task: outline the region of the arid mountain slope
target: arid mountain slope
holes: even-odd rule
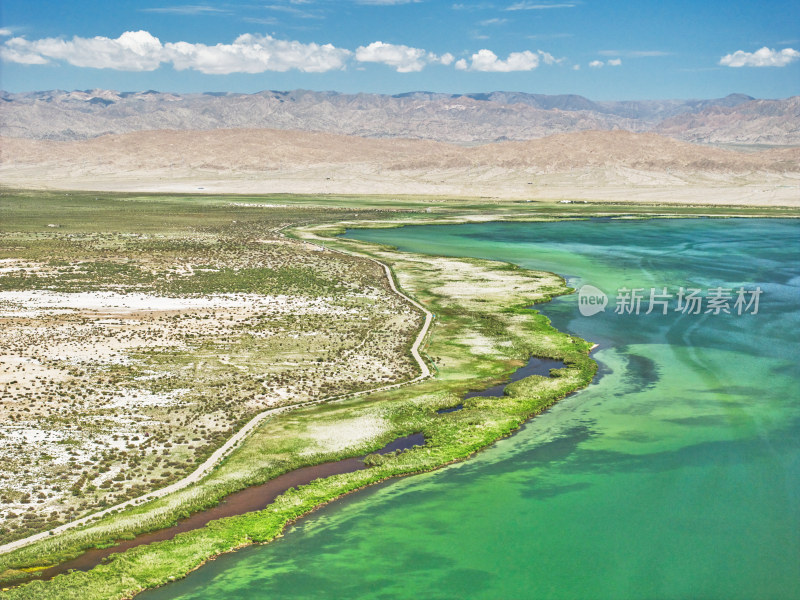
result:
[[[261,128],[318,131],[366,137],[426,139],[466,144],[511,140],[522,141],[578,131],[622,129],[635,132],[654,131],[692,142],[787,145],[800,145],[800,118],[797,113],[798,97],[785,100],[758,100],[739,94],[713,100],[686,100],[595,102],[578,95],[552,96],[511,92],[457,95],[414,92],[395,96],[304,91],[278,92],[268,91],[255,94],[175,94],[155,92],[125,93],[103,90],[67,92],[57,91],[14,94],[0,93],[0,136],[37,139],[76,140],[108,134],[150,130],[208,130],[222,128]]]
[[[147,170],[171,167],[188,167],[210,170],[244,172],[326,164],[367,164],[391,170],[413,170],[478,167],[525,168],[548,172],[597,167],[624,167],[643,170],[709,171],[727,173],[743,173],[758,171],[779,173],[800,171],[800,148],[745,153],[693,145],[654,134],[635,134],[623,131],[593,131],[558,135],[522,142],[505,142],[467,147],[435,141],[404,139],[387,140],[313,132],[259,129],[225,129],[210,131],[152,131],[106,136],[75,142],[41,141],[3,138],[2,158],[5,165],[48,164],[58,167],[90,165],[124,169]]]
[[[542,197],[611,199],[638,194],[661,201],[713,201],[715,193],[722,202],[761,196],[770,202],[793,205],[800,202],[800,147],[746,153],[689,144],[654,134],[638,134],[622,131],[592,131],[559,135],[522,142],[503,142],[470,147],[426,140],[366,138],[315,132],[256,129],[228,129],[209,131],[154,131],[129,133],[68,142],[2,138],[0,181],[7,186],[168,191],[213,191],[337,193],[443,194],[519,198]]]
[[[797,144],[800,139],[800,95],[781,101],[757,100],[731,107],[719,106],[712,106],[693,114],[683,114],[671,117],[661,122],[655,130],[659,133],[692,142],[727,144]]]

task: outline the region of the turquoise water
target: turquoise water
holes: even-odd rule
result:
[[[800,340],[800,223],[786,220],[689,220],[504,223],[349,232],[350,236],[428,253],[492,258],[564,274],[575,288],[590,283],[611,296],[607,311],[588,317],[580,315],[575,294],[539,307],[557,326],[602,344],[595,353],[602,375],[588,388],[568,398],[509,438],[465,463],[370,489],[336,502],[297,524],[282,540],[218,558],[180,582],[141,596],[150,600],[169,598],[369,599],[428,598],[768,599],[800,597]],[[616,291],[623,286],[677,292],[679,287],[762,289],[758,314],[681,314],[673,298],[669,314],[613,314]]]

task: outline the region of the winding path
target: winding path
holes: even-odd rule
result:
[[[388,265],[376,259],[326,247],[306,240],[297,240],[298,243],[315,245],[323,250],[356,257],[376,263],[384,269],[391,291],[426,314],[424,323],[411,348],[411,353],[422,373],[410,380],[362,391],[331,396],[308,402],[267,410],[257,414],[190,474],[184,478],[165,487],[141,496],[107,508],[49,530],[32,535],[0,546],[0,554],[4,554],[26,546],[38,541],[93,522],[112,512],[138,505],[169,495],[199,481],[208,474],[225,458],[242,443],[245,438],[262,422],[269,417],[298,408],[302,408],[324,403],[336,402],[362,395],[385,391],[417,382],[431,376],[431,371],[419,353],[419,349],[426,337],[433,319],[433,314],[421,304],[398,290],[391,270]],[[293,225],[289,224],[276,230],[275,233],[284,237],[282,230]]]

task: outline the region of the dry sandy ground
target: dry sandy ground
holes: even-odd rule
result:
[[[68,310],[109,311],[115,316],[121,312],[135,310],[173,311],[187,309],[233,307],[242,309],[241,300],[277,299],[275,297],[223,294],[201,298],[170,298],[133,294],[99,293],[53,294],[36,291],[32,293],[0,292],[0,314],[6,303],[15,312],[31,304],[29,317],[49,312],[58,315]],[[326,421],[309,426],[305,439],[297,441],[301,454],[312,455],[321,452],[340,451],[381,435],[388,428],[388,421],[368,406],[366,413],[351,419]],[[392,271],[386,264],[370,258],[372,262],[380,266],[386,275],[388,286],[398,303],[407,303],[401,313],[410,314],[409,304],[424,312],[424,321],[409,350],[420,372],[413,378],[336,396],[313,395],[305,402],[293,406],[301,406],[346,400],[354,396],[392,389],[422,380],[432,375],[429,367],[421,358],[419,349],[426,337],[434,315],[423,306],[397,289]],[[291,408],[291,406],[263,410],[252,418],[189,475],[178,481],[144,495],[148,500],[169,495],[199,481],[248,436],[268,416]],[[119,510],[140,502],[140,498],[133,498],[83,517],[1,546],[0,553],[7,552],[57,533],[80,526],[113,510]],[[29,478],[28,487],[13,490],[17,495],[38,493],[36,511],[44,511],[47,499],[52,499],[50,509],[58,502],[60,489],[55,486],[43,489],[42,482],[46,478]],[[133,391],[132,398],[140,404],[149,400],[163,405],[171,402],[184,391],[165,394],[149,394]],[[319,308],[320,302],[313,300],[307,302],[293,298],[279,298],[277,310],[310,309]],[[55,440],[26,427],[24,446],[39,449],[45,441],[57,445],[64,437]],[[19,515],[9,510],[23,508],[30,500],[12,505],[4,498],[4,521],[16,519]],[[115,465],[103,478],[108,480],[124,472],[125,465]],[[355,365],[350,365],[349,372],[370,366],[356,356]],[[111,407],[130,409],[130,398],[125,398]],[[386,307],[390,315],[398,310],[390,305]],[[68,464],[74,459],[65,455],[62,462]],[[52,517],[50,525],[58,524],[58,518]],[[9,478],[0,471],[0,480]]]
[[[469,147],[421,140],[373,139],[309,132],[273,130],[218,130],[214,131],[152,131],[108,136],[75,142],[38,141],[6,138],[1,140],[0,183],[11,187],[119,191],[190,192],[202,193],[421,194],[519,199],[583,199],[597,201],[628,201],[779,206],[800,206],[800,148],[745,153],[684,143],[652,134],[637,134],[621,131],[565,134],[524,142],[508,142]]]
[[[0,537],[23,527],[35,531],[75,518],[105,502],[113,504],[152,488],[158,489],[195,464],[208,447],[218,445],[241,420],[283,405],[318,401],[334,391],[382,387],[389,382],[411,377],[417,367],[406,354],[406,341],[422,320],[393,287],[364,287],[328,297],[254,293],[168,296],[129,291],[115,283],[119,290],[65,291],[30,289],[0,291],[0,444],[4,449],[0,470]],[[0,260],[0,276],[31,271],[55,283],[73,267],[13,259]],[[221,455],[203,466],[206,473]],[[413,357],[421,363],[415,343]],[[47,522],[32,525],[34,517]]]

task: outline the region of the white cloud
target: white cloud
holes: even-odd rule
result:
[[[148,12],[164,14],[195,15],[205,14],[224,13],[229,11],[205,5],[183,5],[181,6],[147,8],[139,9],[143,12]]]
[[[561,63],[565,59],[557,59],[550,53],[539,50],[537,52],[541,58],[541,59],[545,64],[550,65]]]
[[[507,11],[530,10],[544,10],[548,9],[571,8],[575,7],[577,3],[547,3],[539,2],[521,1],[513,4],[506,8]]]
[[[508,19],[502,18],[491,18],[483,20],[478,23],[483,26],[496,25],[500,25],[508,22]]]
[[[735,67],[749,66],[750,67],[783,67],[796,60],[800,59],[800,51],[790,48],[779,51],[774,50],[767,47],[764,47],[752,53],[739,50],[731,54],[726,55],[720,59],[719,64],[724,66]]]
[[[6,41],[0,49],[3,60],[25,64],[45,64],[53,60],[63,61],[76,66],[133,71],[148,71],[157,69],[162,63],[171,63],[178,70],[192,69],[209,74],[254,73],[295,69],[305,72],[322,72],[344,68],[351,52],[328,44],[305,43],[275,39],[271,37],[248,34],[241,35],[231,44],[219,44],[212,46],[182,42],[164,44],[146,31],[124,32],[117,40],[104,37],[63,39],[49,38],[31,41],[18,37]]]
[[[38,53],[31,51],[18,42],[27,42],[22,38],[13,38],[5,43],[0,49],[0,57],[3,61],[29,65],[38,64],[47,64],[49,61]]]
[[[278,25],[278,19],[274,17],[243,17],[242,21],[255,24],[262,25]]]
[[[163,43],[146,31],[124,33],[117,39],[103,37],[85,38],[75,37],[70,40],[55,38],[28,40],[22,37],[14,37],[0,43],[0,56],[4,61],[25,64],[44,64],[60,62],[82,67],[131,71],[153,71],[163,64],[170,64],[177,70],[195,70],[207,74],[254,73],[296,70],[308,73],[319,73],[347,68],[348,62],[354,59],[359,63],[374,62],[388,65],[403,73],[420,71],[430,64],[451,65],[456,58],[450,53],[439,55],[420,48],[377,41],[353,51],[331,45],[277,39],[268,35],[242,34],[231,43],[211,45],[181,41]],[[499,61],[493,70],[521,70],[521,59],[526,53],[513,53],[507,61]],[[542,52],[543,61],[556,60]]]
[[[428,63],[436,63],[448,65],[454,60],[453,54],[447,53],[440,57],[423,49],[377,41],[365,46],[360,46],[355,50],[355,59],[360,62],[373,62],[385,64],[395,68],[397,72],[404,73],[421,71]]]
[[[607,65],[610,66],[619,66],[623,63],[620,58],[614,58],[604,62],[600,60],[594,60],[589,63],[589,67],[594,68],[601,68]]]
[[[269,71],[284,72],[293,69],[311,73],[318,73],[345,68],[347,58],[352,54],[349,50],[337,48],[330,44],[321,45],[314,43],[305,44],[297,41],[278,40],[269,36],[242,34],[231,44],[217,44],[213,46],[183,42],[165,44],[166,55],[177,70],[193,69],[207,74],[258,73]]]
[[[576,64],[572,66],[572,70],[578,71],[581,68],[579,64]]]
[[[488,72],[530,71],[538,67],[541,62],[548,65],[564,63],[565,59],[557,59],[550,53],[540,50],[534,51],[511,52],[505,60],[500,59],[495,53],[487,49],[483,49],[472,55],[469,60],[463,59],[458,60],[455,64],[455,69]]]
[[[0,37],[5,37],[13,35],[12,31],[10,29],[6,28],[0,28]]]
[[[259,8],[279,12],[290,15],[294,17],[305,19],[324,19],[323,15],[318,12],[320,11],[307,10],[283,4],[264,4],[259,6]],[[294,5],[305,5],[310,3],[304,2],[290,2]]]
[[[56,38],[47,38],[31,41],[21,37],[16,37],[6,41],[2,48],[3,60],[25,64],[46,64],[52,59],[64,61],[75,66],[98,68],[110,68],[126,71],[148,71],[157,69],[163,60],[163,46],[159,40],[146,31],[124,32],[120,37],[115,39],[99,36],[92,38],[75,37],[71,40]]]
[[[470,64],[464,59],[457,61],[455,65],[456,69],[486,72],[499,72],[528,71],[536,68],[539,63],[539,55],[528,50],[521,52],[514,52],[510,53],[506,60],[501,60],[493,51],[486,49],[481,49],[479,52],[472,55]]]

